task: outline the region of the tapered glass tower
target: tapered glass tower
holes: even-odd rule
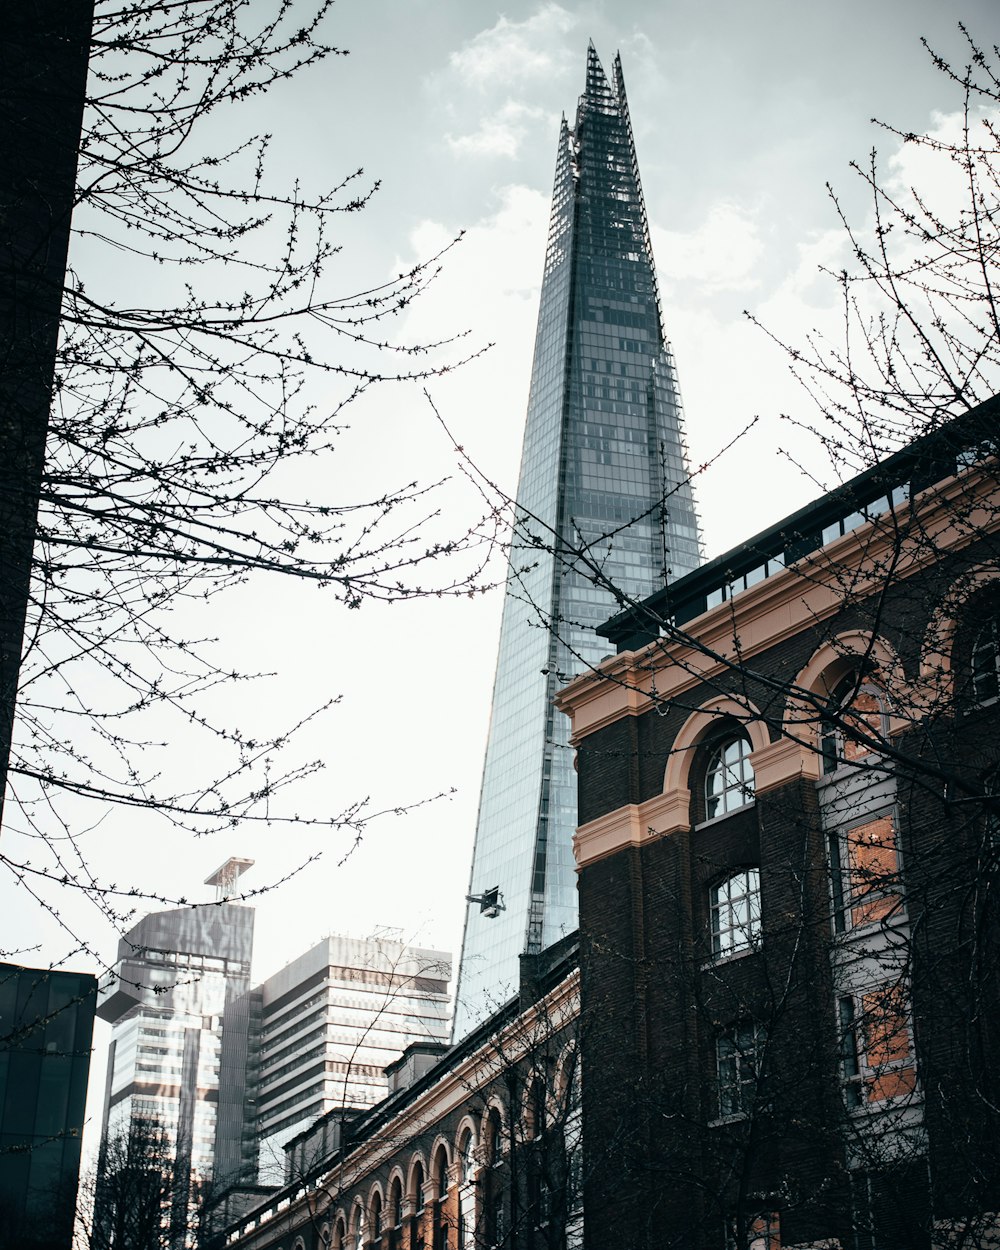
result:
[[[698,564],[699,536],[682,435],[680,400],[670,348],[666,342],[620,61],[617,57],[610,82],[591,44],[588,53],[587,80],[572,129],[562,121],[519,481],[517,503],[469,894],[456,1001],[455,1033],[458,1037],[516,990],[519,954],[537,952],[577,926],[572,839],[576,823],[575,777],[566,719],[554,709],[552,699],[560,684],[608,652],[593,628],[621,607],[595,570],[628,595],[641,598]],[[503,909],[493,906],[493,891],[502,895]]]

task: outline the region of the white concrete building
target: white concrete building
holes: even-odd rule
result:
[[[450,953],[413,947],[394,939],[329,936],[252,990],[243,1001],[233,1003],[225,1020],[216,1165],[216,1191],[232,1183],[281,1184],[284,1166],[283,1144],[322,1114],[339,1107],[367,1108],[384,1099],[388,1088],[384,1070],[413,1041],[446,1043],[448,1035],[448,985],[451,975]]]

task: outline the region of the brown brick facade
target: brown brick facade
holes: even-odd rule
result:
[[[586,1246],[715,1250],[837,1245],[852,1250],[991,1244],[1000,1233],[1000,997],[997,905],[1000,813],[992,814],[1000,750],[1000,706],[972,651],[1000,614],[1000,512],[992,463],[987,471],[936,480],[881,537],[878,523],[830,545],[680,629],[664,614],[660,640],[606,662],[599,674],[576,679],[560,700],[574,720],[580,795],[581,1018],[605,1023],[583,1031]],[[718,764],[717,746],[742,736],[761,788],[743,795]],[[707,796],[729,785],[735,809],[712,818]],[[756,888],[760,920],[732,920]]]

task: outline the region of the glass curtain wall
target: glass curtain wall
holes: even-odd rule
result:
[[[677,375],[665,336],[620,60],[609,82],[592,45],[588,51],[587,80],[572,129],[562,120],[502,626],[469,894],[475,896],[499,888],[505,907],[496,914],[474,902],[468,905],[456,1003],[455,1036],[460,1037],[516,990],[520,953],[536,953],[577,926],[572,836],[576,825],[576,787],[566,719],[553,708],[553,695],[568,678],[599,662],[608,649],[593,629],[622,606],[608,586],[639,599],[695,568],[700,556],[698,524],[688,476]]]

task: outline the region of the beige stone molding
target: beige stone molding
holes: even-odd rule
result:
[[[696,750],[706,736],[718,727],[720,720],[726,719],[737,722],[750,740],[752,752],[768,746],[769,738],[767,727],[761,719],[757,708],[747,700],[738,700],[727,695],[718,695],[707,700],[687,718],[670,747],[664,778],[664,793],[689,788],[689,774]]]
[[[918,517],[912,524],[913,539],[908,538],[909,521],[886,514],[863,525],[685,624],[683,633],[698,640],[697,645],[660,638],[641,650],[609,657],[597,670],[572,680],[557,696],[557,706],[572,718],[572,743],[623,717],[640,715],[656,704],[666,706],[706,680],[714,680],[731,668],[830,618],[844,605],[846,585],[853,602],[876,593],[890,575],[894,581],[909,578],[940,558],[942,552],[964,548],[976,538],[1000,528],[996,481],[976,468],[930,487],[913,501]],[[943,636],[931,643],[935,653],[948,643],[946,618],[939,627]]]
[[[574,852],[578,868],[615,853],[627,846],[636,846],[690,827],[690,795],[687,789],[678,789],[660,794],[641,804],[626,805],[578,828],[574,840]]]
[[[784,736],[751,754],[750,761],[754,771],[754,791],[759,795],[797,779],[817,780],[821,773],[820,758],[818,752],[791,737]]]

